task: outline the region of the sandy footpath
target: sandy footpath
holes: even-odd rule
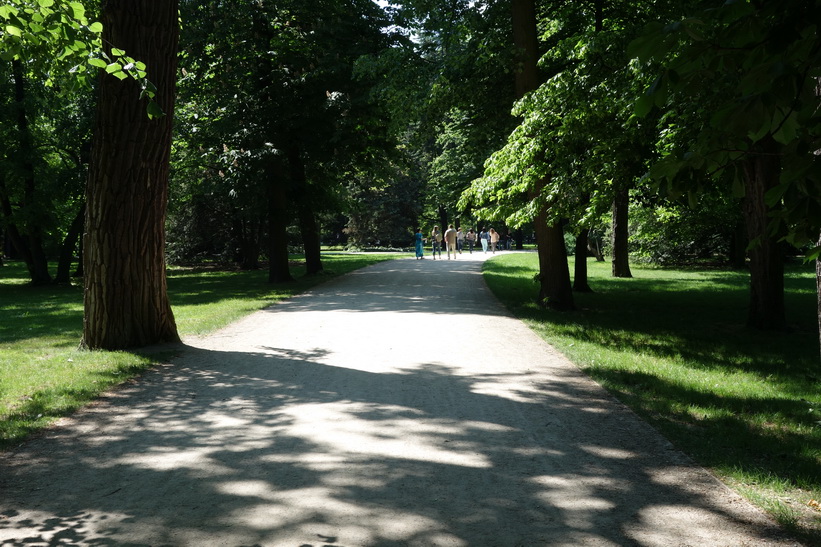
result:
[[[233,546],[347,547],[364,546],[793,546],[768,519],[689,460],[501,308],[480,277],[482,254],[462,255],[459,260],[399,260],[376,265],[331,281],[310,292],[250,316],[207,338],[187,340],[173,360],[84,410],[41,437],[0,456],[0,545]]]

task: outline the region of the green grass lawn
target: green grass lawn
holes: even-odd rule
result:
[[[78,349],[82,331],[82,286],[29,286],[27,274],[23,263],[7,262],[0,270],[0,450],[19,444],[23,439],[92,400],[105,390],[144,371],[164,356],[126,352],[84,351]],[[298,281],[283,285],[267,284],[267,271],[227,271],[216,269],[195,269],[171,268],[168,274],[169,294],[179,331],[182,336],[208,333],[252,312],[307,289],[332,277],[381,261],[402,256],[393,254],[328,254],[323,255],[324,275],[305,277],[303,264],[297,260],[291,271]]]
[[[664,434],[673,443],[812,544],[821,544],[821,513],[812,500],[821,501],[821,367],[819,357],[814,267],[797,265],[788,268],[786,283],[787,314],[791,329],[787,334],[758,332],[745,328],[749,278],[746,272],[706,270],[678,270],[631,266],[634,279],[610,278],[610,263],[589,262],[592,294],[575,293],[577,311],[563,313],[540,308],[534,303],[538,287],[533,279],[538,267],[535,253],[520,253],[498,257],[485,264],[484,276],[494,293],[535,331]]]

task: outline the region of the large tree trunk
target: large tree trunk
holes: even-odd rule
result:
[[[102,7],[103,45],[122,49],[147,65],[148,79],[157,87],[156,102],[166,115],[152,120],[147,117],[146,102],[138,99],[141,87],[131,79],[121,80],[104,74],[100,82],[94,145],[86,196],[87,208],[84,261],[85,308],[83,342],[86,347],[112,350],[180,341],[167,293],[166,268],[164,256],[166,211],[179,30],[177,0],[107,0]]]
[[[575,305],[572,292],[567,255],[564,242],[563,230],[560,224],[548,225],[544,223],[545,229],[536,232],[540,268],[539,279],[540,283],[539,300],[540,305],[563,311],[573,309]],[[537,217],[537,219],[543,222],[543,218]]]
[[[786,320],[784,296],[784,275],[783,252],[775,238],[769,235],[768,228],[770,209],[765,200],[765,193],[779,182],[780,162],[774,141],[768,138],[759,143],[751,156],[742,166],[745,191],[745,195],[742,203],[748,239],[752,243],[749,250],[750,260],[750,305],[748,317],[748,326],[765,330],[780,330],[786,328]]]
[[[547,226],[547,205],[542,205],[534,221],[534,230],[536,237],[540,268],[539,277],[540,281],[539,300],[540,304],[560,309],[573,309],[574,304],[562,229],[559,223]],[[512,0],[512,21],[516,61],[515,80],[516,94],[519,98],[538,87],[539,83],[537,62],[539,57],[538,47],[536,9],[534,0]],[[529,193],[528,199],[538,199],[547,181],[541,179]]]
[[[36,220],[42,216],[41,210],[42,205],[38,204],[36,192],[33,160],[34,148],[28,122],[26,103],[26,84],[21,60],[13,60],[12,64],[15,94],[16,110],[16,119],[18,135],[18,148],[15,156],[19,164],[19,169],[23,182],[23,216],[27,219],[24,223],[24,232],[25,242],[21,237],[18,241],[18,251],[25,261],[29,271],[31,282],[35,285],[43,285],[52,282],[48,269],[47,257],[44,252],[42,244],[42,228]]]
[[[54,279],[54,283],[59,284],[66,284],[70,283],[70,268],[78,242],[81,237],[85,219],[85,204],[83,204],[74,219],[62,244],[57,269],[57,273]]]
[[[628,241],[629,189],[626,187],[618,190],[614,198],[612,218],[612,276],[619,278],[632,278],[629,262]]]

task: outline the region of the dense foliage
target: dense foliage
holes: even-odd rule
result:
[[[434,2],[415,0],[385,5],[367,0],[326,0],[310,3],[215,0],[180,3],[181,37],[167,229],[167,257],[173,262],[219,261],[254,269],[268,261],[271,281],[289,281],[288,252],[305,251],[311,274],[320,270],[319,245],[407,247],[414,228],[454,222],[473,229],[490,226],[528,241],[544,222],[562,231],[570,254],[610,252],[615,276],[629,277],[629,257],[670,265],[703,261],[751,267],[751,325],[783,328],[782,259],[788,246],[814,257],[821,225],[818,88],[820,2],[630,0],[573,2],[546,0],[533,3],[538,67],[534,87],[519,100],[515,83],[525,69],[511,15],[528,2],[504,0]],[[94,75],[136,79],[150,116],[161,117],[145,64],[114,44],[101,45],[98,3],[60,0],[14,0],[0,8],[0,90],[2,94],[0,197],[4,254],[25,259],[34,283],[66,282],[69,260],[78,254],[95,93]],[[577,291],[589,289],[583,269],[575,271]],[[62,256],[56,276],[46,263]]]

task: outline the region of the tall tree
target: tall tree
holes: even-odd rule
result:
[[[102,4],[103,42],[110,55],[112,47],[124,50],[146,64],[150,81],[156,86],[156,106],[162,109],[164,115],[148,117],[139,83],[131,79],[119,79],[103,74],[101,79],[92,159],[86,197],[87,207],[84,266],[85,276],[83,346],[94,349],[121,349],[179,340],[167,292],[164,250],[165,240],[164,228],[166,208],[179,31],[177,0],[107,0]]]
[[[562,227],[560,221],[549,221],[547,210],[551,205],[543,197],[544,188],[548,182],[549,176],[537,178],[534,185],[529,191],[529,199],[536,204],[536,213],[534,223],[539,260],[540,303],[558,309],[573,309],[574,302]],[[536,8],[534,0],[512,0],[512,18],[514,43],[517,53],[516,88],[519,98],[539,87],[538,69],[539,51],[538,46]]]
[[[789,0],[782,2],[728,2],[716,8],[698,10],[673,24],[654,23],[631,45],[632,56],[659,62],[658,76],[636,103],[636,113],[644,116],[654,108],[662,110],[665,123],[659,145],[664,155],[651,172],[670,193],[700,194],[702,178],[710,176],[743,198],[743,210],[749,239],[751,284],[748,325],[764,329],[784,329],[786,322],[783,293],[783,267],[779,239],[800,246],[813,246],[821,225],[821,165],[816,151],[821,149],[821,115],[819,111],[817,70],[821,63],[821,41],[816,30],[821,10],[820,3]],[[817,257],[818,248],[810,256]]]

